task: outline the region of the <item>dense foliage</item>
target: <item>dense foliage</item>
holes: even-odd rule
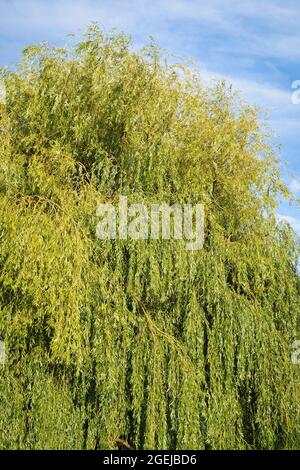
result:
[[[296,338],[300,296],[297,269],[298,244],[290,228],[277,225],[275,214],[277,197],[287,192],[281,182],[269,138],[260,127],[256,110],[242,103],[224,83],[206,87],[197,76],[179,65],[167,65],[154,44],[138,52],[132,51],[127,37],[117,34],[105,35],[96,27],[91,27],[83,40],[63,50],[44,44],[27,48],[16,70],[1,70],[7,97],[0,107],[0,337],[6,344],[6,363],[0,367],[0,448],[34,449],[115,449],[122,440],[137,449],[197,449],[300,448],[300,409],[299,368],[291,362],[291,345]],[[115,202],[121,193],[133,201],[205,203],[205,243],[202,251],[186,251],[184,242],[176,240],[122,240],[102,241],[96,238],[96,209],[99,202]]]

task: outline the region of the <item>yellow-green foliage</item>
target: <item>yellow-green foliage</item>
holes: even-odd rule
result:
[[[268,139],[258,124],[257,111],[241,103],[224,83],[205,88],[197,76],[180,66],[165,65],[154,45],[137,53],[130,51],[128,38],[120,34],[105,35],[96,27],[90,27],[84,40],[65,51],[44,44],[27,48],[16,71],[1,71],[6,88],[6,100],[0,107],[0,339],[5,340],[7,361],[0,369],[0,448],[112,449],[121,438],[135,448],[194,449],[300,448],[299,370],[291,362],[291,346],[297,335],[297,318],[299,311],[299,284],[297,278],[298,245],[288,226],[278,227],[275,216],[276,197],[285,192]],[[115,201],[123,194],[136,201],[205,203],[205,242],[203,251],[187,251],[183,242],[171,240],[101,241],[95,236],[97,203]]]

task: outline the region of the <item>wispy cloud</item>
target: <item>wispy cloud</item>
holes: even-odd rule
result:
[[[242,54],[247,46],[247,54],[262,55],[266,57],[282,55],[296,57],[300,56],[298,29],[298,2],[289,0],[284,2],[277,0],[242,0],[209,0],[153,0],[149,2],[139,0],[72,0],[53,0],[49,2],[41,0],[1,0],[1,31],[17,36],[48,30],[48,32],[68,31],[83,27],[87,23],[91,21],[100,21],[108,27],[114,26],[135,31],[142,29],[146,34],[150,32],[160,34],[161,26],[172,31],[172,22],[181,21],[191,21],[203,27],[212,34],[226,33],[226,40],[222,45],[222,49],[234,51],[242,48]],[[175,33],[180,35],[180,30]],[[229,39],[234,38],[234,43]]]
[[[290,184],[290,191],[294,193],[296,195],[300,193],[300,178],[293,178]]]
[[[288,223],[299,236],[300,234],[300,219],[298,219],[292,216],[278,214],[277,217],[279,221]]]

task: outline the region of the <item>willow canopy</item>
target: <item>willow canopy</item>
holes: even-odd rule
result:
[[[28,47],[16,69],[0,72],[7,96],[0,104],[0,339],[5,342],[6,360],[0,367],[0,449],[113,449],[123,445],[139,449],[268,449],[300,447],[300,411],[299,368],[291,359],[291,347],[296,338],[300,296],[297,272],[298,243],[291,229],[276,222],[277,198],[287,193],[280,179],[273,148],[258,119],[257,110],[242,103],[224,82],[207,88],[188,68],[166,63],[153,43],[136,53],[126,35],[104,33],[93,25],[82,40],[63,50],[44,44]],[[188,251],[180,240],[98,240],[96,233],[98,203],[113,203],[123,194],[133,201],[205,204],[205,234],[203,250]]]

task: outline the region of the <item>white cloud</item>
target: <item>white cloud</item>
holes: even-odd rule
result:
[[[283,107],[289,106],[292,110],[291,101],[291,97],[292,91],[287,91],[271,85],[262,81],[245,79],[240,77],[221,74],[204,68],[201,67],[201,73],[206,81],[211,81],[212,79],[225,80],[233,85],[235,89],[241,91],[245,98],[249,101],[260,106],[267,107],[270,111],[275,110],[282,110]]]
[[[300,193],[300,180],[299,178],[295,178],[291,181],[290,186],[290,191],[294,193],[295,194],[296,194]]]
[[[292,216],[279,214],[278,213],[277,218],[279,221],[288,223],[299,236],[300,234],[300,219],[298,219]]]
[[[145,0],[53,0],[49,2],[38,0],[1,0],[1,14],[0,23],[2,35],[5,32],[16,36],[45,31],[46,35],[52,32],[67,32],[82,28],[91,21],[98,21],[109,29],[114,26],[125,29],[133,34],[138,31],[147,35],[152,34],[159,38],[162,29],[172,34],[172,24],[179,20],[183,23],[190,20],[198,23],[201,28],[205,27],[216,33],[226,33],[227,37],[236,38],[230,45],[224,43],[222,46],[227,52],[237,50],[244,52],[246,48],[248,54],[268,56],[300,57],[298,26],[298,3],[288,0],[284,2],[276,0],[269,1],[253,0],[209,0],[153,0],[149,2]],[[260,22],[260,28],[253,28],[252,22]],[[178,28],[176,35],[182,34]]]

